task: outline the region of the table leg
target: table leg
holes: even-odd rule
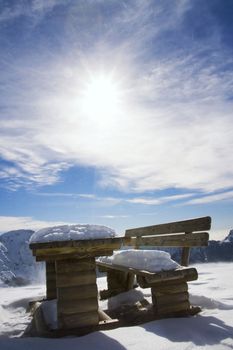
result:
[[[46,292],[47,300],[55,299],[57,298],[56,285],[56,275],[55,266],[55,262],[46,262]]]
[[[74,259],[60,260],[56,261],[57,296],[58,328],[65,329],[77,328],[87,326],[97,325],[99,323],[98,306],[98,294],[96,282],[96,267],[94,258],[87,259]]]

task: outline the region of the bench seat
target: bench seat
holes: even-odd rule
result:
[[[158,317],[172,315],[179,313],[186,314],[194,314],[194,310],[199,313],[199,308],[194,308],[190,306],[187,282],[195,280],[199,277],[196,269],[192,267],[180,267],[174,270],[155,272],[156,273],[123,266],[104,262],[97,262],[97,266],[103,271],[107,271],[108,290],[104,290],[100,292],[101,299],[105,299],[131,289],[135,286],[135,281],[134,277],[136,276],[136,283],[142,288],[151,288],[151,294],[155,317]]]
[[[177,315],[184,315],[194,314],[200,311],[200,307],[191,307],[189,299],[188,286],[187,282],[197,280],[198,276],[197,270],[193,267],[187,267],[190,248],[193,246],[204,246],[208,245],[208,232],[198,232],[210,229],[211,221],[211,217],[200,218],[141,228],[126,230],[126,238],[127,246],[131,246],[135,249],[140,249],[140,246],[149,246],[158,248],[158,244],[162,242],[164,247],[179,247],[182,249],[181,260],[181,265],[174,269],[166,271],[153,272],[124,265],[125,264],[115,264],[110,261],[97,260],[96,264],[101,272],[107,272],[107,277],[108,289],[100,292],[100,298],[105,299],[123,292],[128,291],[138,285],[142,288],[151,288],[151,295],[155,318]]]

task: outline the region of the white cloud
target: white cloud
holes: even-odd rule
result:
[[[49,197],[68,197],[79,198],[77,197],[88,199],[96,199],[96,196],[94,194],[78,193],[72,193],[54,192],[34,192],[35,195]]]
[[[103,216],[98,216],[99,218],[110,219],[121,219],[124,218],[122,219],[127,218],[130,216],[128,215],[101,215]]]
[[[67,223],[55,221],[48,221],[36,220],[31,217],[27,217],[9,216],[0,216],[0,232],[6,232],[12,230],[22,229],[26,229],[37,230],[46,227],[67,224]]]
[[[113,205],[113,206],[122,202],[128,203],[148,205],[157,205],[168,202],[172,202],[180,200],[182,200],[195,196],[195,194],[193,193],[187,193],[183,194],[157,197],[136,197],[128,199],[126,198],[120,197],[116,197],[100,196],[93,194],[66,193],[58,192],[34,192],[35,195],[49,197],[61,197],[77,199],[78,198],[85,198],[83,199],[94,201],[101,202],[101,205],[106,206]]]
[[[152,205],[156,205],[161,204],[161,201],[158,199],[142,198],[135,198],[127,200],[129,203],[141,204]]]
[[[227,192],[220,193],[216,194],[213,194],[190,200],[184,204],[203,204],[215,202],[226,200],[231,201],[233,201],[233,191],[229,191]]]
[[[2,167],[0,176],[4,179],[8,179],[8,187],[15,188],[23,184],[27,186],[52,184],[58,181],[60,172],[71,166],[84,165],[96,167],[102,175],[101,186],[115,186],[123,190],[140,192],[174,187],[183,189],[209,191],[220,190],[232,186],[233,170],[233,153],[229,151],[233,145],[232,111],[233,104],[229,97],[233,87],[233,74],[223,67],[223,63],[229,65],[233,60],[220,52],[209,56],[209,63],[201,56],[202,50],[207,46],[207,41],[200,43],[199,47],[187,56],[183,53],[158,57],[156,55],[142,63],[141,57],[148,54],[145,43],[156,38],[170,25],[176,27],[189,5],[189,1],[176,2],[175,11],[164,12],[160,2],[154,11],[147,2],[137,1],[132,8],[126,6],[124,17],[118,16],[111,20],[119,27],[129,28],[129,35],[111,50],[108,41],[114,37],[109,22],[102,42],[97,42],[92,52],[84,57],[82,52],[73,52],[73,56],[57,58],[50,64],[44,61],[39,64],[34,57],[15,60],[2,77],[6,87],[6,96],[1,97],[8,100],[8,108],[1,118],[1,140],[0,155],[10,163]],[[118,112],[103,121],[93,115],[88,117],[80,108],[83,91],[91,73],[94,77],[101,70],[111,74],[121,87],[122,103]],[[160,199],[137,198],[130,200],[153,205],[159,203]],[[15,75],[18,79],[16,83],[10,83]],[[162,21],[165,15],[167,15],[167,22]]]
[[[185,193],[187,194],[176,195],[166,196],[154,198],[148,198],[150,197],[145,198],[137,197],[139,198],[134,198],[126,200],[127,202],[131,203],[149,205],[158,205],[163,203],[175,201],[185,199],[193,196],[195,194],[191,193]]]

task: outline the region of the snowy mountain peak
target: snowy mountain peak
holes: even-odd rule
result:
[[[228,235],[224,240],[224,242],[232,242],[233,244],[233,229],[231,230],[230,231]]]
[[[8,284],[12,285],[20,283],[26,283],[30,281],[36,280],[41,273],[42,268],[42,264],[37,264],[29,248],[29,241],[34,231],[30,230],[25,230],[21,229],[21,230],[10,231],[0,235],[0,280]]]

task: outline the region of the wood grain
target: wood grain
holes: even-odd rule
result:
[[[150,236],[132,237],[131,240],[131,245],[138,248],[143,246],[160,247],[192,247],[207,246],[208,244],[209,234],[206,232],[197,232],[199,233],[181,234],[166,235],[156,236]]]
[[[46,265],[46,296],[48,300],[56,299],[57,298],[56,285],[56,275],[55,266],[55,262],[47,262]]]
[[[193,219],[168,223],[157,225],[150,226],[131,229],[126,230],[125,235],[127,237],[136,237],[144,235],[157,235],[177,233],[186,232],[193,232],[198,231],[209,230],[211,226],[211,219],[209,216],[205,217],[204,217]]]

